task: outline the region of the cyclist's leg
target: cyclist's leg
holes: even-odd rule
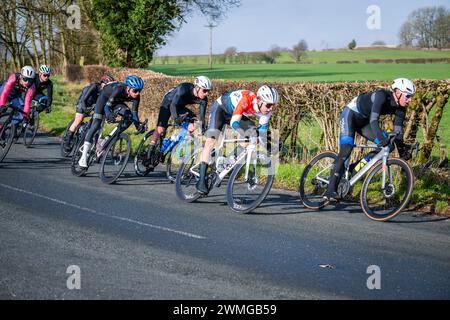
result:
[[[203,194],[208,194],[208,189],[206,185],[206,174],[210,160],[211,153],[215,143],[216,139],[220,134],[226,122],[230,120],[231,117],[225,112],[225,109],[221,108],[217,101],[213,105],[210,112],[209,123],[206,133],[207,138],[204,147],[202,151],[201,160],[199,171],[200,175],[199,180],[196,185],[197,191]]]
[[[339,180],[343,173],[344,169],[344,162],[348,159],[350,155],[354,145],[355,129],[354,125],[355,119],[354,111],[353,111],[346,106],[341,113],[340,118],[340,128],[339,151],[338,156],[334,164],[334,167],[331,173],[330,179],[327,191],[325,197],[330,200],[338,198],[337,189],[338,184]]]
[[[161,106],[157,121],[157,127],[154,131],[151,139],[149,143],[149,147],[147,151],[147,156],[143,163],[146,167],[151,165],[151,159],[152,159],[155,146],[161,135],[163,135],[168,126],[168,122],[171,116],[170,109],[165,107]]]
[[[87,133],[86,136],[83,147],[83,153],[79,161],[80,168],[81,167],[87,167],[87,156],[88,152],[91,148],[94,138],[94,136],[96,133],[101,127],[103,121],[104,113],[104,106],[99,104],[95,106],[95,112],[94,112],[92,124]]]

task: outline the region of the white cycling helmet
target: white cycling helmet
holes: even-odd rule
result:
[[[21,74],[23,77],[30,78],[35,78],[36,73],[34,68],[31,66],[24,66],[21,70]]]
[[[270,104],[275,104],[279,103],[279,95],[276,89],[269,85],[264,85],[259,88],[257,92],[257,96],[263,101]]]
[[[208,77],[204,76],[199,76],[195,78],[195,80],[194,84],[199,87],[204,89],[211,90],[212,90],[212,83],[210,79]]]
[[[398,89],[403,92],[406,93],[413,95],[414,95],[416,91],[416,87],[412,81],[408,79],[404,78],[398,78],[394,80],[393,81],[391,87],[392,90]]]
[[[40,72],[44,74],[50,74],[51,72],[51,68],[49,66],[45,65],[41,65],[39,69]]]

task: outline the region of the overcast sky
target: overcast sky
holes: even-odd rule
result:
[[[398,32],[402,24],[413,10],[427,6],[445,6],[449,8],[449,0],[315,0],[311,1],[297,0],[241,0],[242,5],[229,11],[226,18],[213,30],[213,54],[223,53],[226,48],[233,46],[240,51],[265,51],[273,45],[290,48],[302,39],[306,40],[310,49],[340,48],[345,47],[354,37],[358,45],[370,44],[377,40],[382,40],[388,44],[398,44]],[[208,23],[206,18],[197,14],[188,17],[188,22],[183,25],[182,29],[168,38],[168,44],[158,51],[157,55],[172,55],[205,54],[209,53],[209,29],[204,26]]]

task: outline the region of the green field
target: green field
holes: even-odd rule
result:
[[[384,48],[377,49],[354,49],[356,50],[341,49],[318,51],[308,51],[304,60],[306,62],[310,62],[315,64],[322,63],[329,63],[333,64],[339,61],[357,61],[360,63],[365,63],[365,60],[372,59],[403,59],[426,58],[450,58],[450,51],[428,50],[416,49]],[[155,58],[152,65],[161,65],[165,60],[167,64],[208,64],[208,55],[191,55],[187,56],[181,56],[159,57]],[[276,63],[294,63],[294,60],[288,52],[282,52],[280,57],[276,59]]]
[[[206,65],[192,65],[181,64],[179,65],[153,65],[149,68],[154,71],[176,76],[190,76],[205,75],[213,79],[238,80],[271,81],[323,81],[327,82],[379,80],[388,81],[401,76],[413,79],[446,79],[450,78],[450,64],[312,64],[308,65],[300,64],[256,64],[214,65],[212,70]]]

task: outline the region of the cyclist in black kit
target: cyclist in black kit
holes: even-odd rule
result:
[[[412,81],[405,78],[399,78],[394,80],[391,86],[391,91],[384,89],[362,94],[352,100],[343,110],[340,117],[340,143],[339,153],[331,173],[330,181],[327,192],[324,197],[328,200],[336,200],[340,197],[337,192],[337,187],[344,170],[344,164],[350,155],[354,145],[355,132],[374,142],[380,147],[384,147],[390,142],[386,132],[381,129],[379,125],[379,119],[381,115],[391,114],[395,115],[394,126],[394,132],[398,134],[395,142],[401,156],[406,155],[403,140],[403,127],[406,113],[406,109],[416,91],[416,87]]]
[[[36,78],[35,84],[36,86],[36,91],[35,95],[33,99],[40,103],[37,109],[38,113],[44,110],[48,113],[51,112],[51,108],[53,96],[53,84],[50,79],[51,69],[48,65],[41,65],[39,69],[39,74]],[[43,92],[46,91],[46,93]]]
[[[71,145],[71,141],[77,128],[86,116],[89,116],[93,109],[101,91],[106,85],[115,81],[113,77],[108,75],[101,76],[100,83],[95,82],[90,84],[83,88],[82,92],[77,102],[76,107],[76,113],[75,118],[72,123],[65,137],[64,146],[65,150],[70,152]]]
[[[138,75],[126,76],[125,83],[115,82],[108,85],[102,90],[99,97],[96,102],[92,125],[86,135],[82,155],[79,161],[79,167],[87,167],[87,156],[88,152],[91,148],[95,134],[101,127],[104,116],[108,122],[113,122],[115,119],[116,111],[125,119],[123,127],[118,129],[124,132],[133,122],[139,134],[140,133],[144,132],[146,128],[145,124],[140,124],[138,113],[140,98],[140,93],[144,86],[144,82]],[[133,103],[131,112],[125,103],[125,102],[132,101]],[[131,118],[133,120],[127,120]]]
[[[209,78],[205,76],[199,76],[195,79],[194,84],[190,83],[182,83],[165,94],[162,101],[157,122],[157,129],[155,130],[150,142],[147,154],[147,159],[142,163],[149,168],[151,162],[153,150],[156,143],[161,135],[164,134],[171,116],[172,116],[176,124],[181,124],[184,118],[179,116],[188,113],[190,118],[195,116],[193,112],[185,106],[191,104],[200,104],[200,120],[202,127],[202,133],[206,131],[205,117],[207,104],[208,102],[207,95],[212,89],[212,84]],[[194,124],[190,124],[188,128],[188,132],[193,132],[196,128]]]

